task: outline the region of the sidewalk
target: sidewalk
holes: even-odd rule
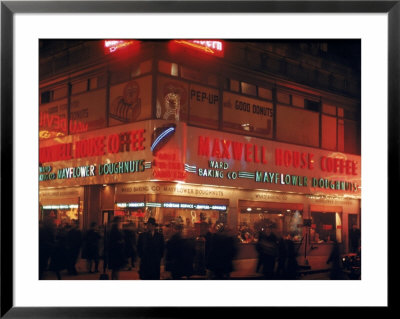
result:
[[[249,280],[262,278],[260,274],[255,272],[257,261],[257,259],[236,259],[234,262],[234,270],[231,274],[231,279],[245,279]],[[300,274],[303,276],[316,273],[329,272],[329,265],[326,264],[326,256],[308,256],[307,258],[308,266],[303,257],[298,257],[298,262],[301,267]],[[80,258],[76,266],[78,276],[68,275],[66,271],[61,272],[62,280],[99,280],[101,274],[103,269],[103,264],[100,260],[99,273],[88,273],[86,266],[86,260]],[[136,266],[130,270],[124,269],[120,272],[119,280],[139,280],[138,267],[138,262]],[[44,280],[57,280],[55,273],[49,271],[45,273]],[[169,279],[170,276],[169,272],[164,271],[164,267],[162,264],[161,269],[161,279]],[[206,276],[194,275],[189,279],[196,280],[206,279]],[[111,279],[111,271],[107,271],[109,279]]]

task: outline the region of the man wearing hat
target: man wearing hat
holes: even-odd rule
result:
[[[155,229],[157,225],[155,219],[151,216],[146,223],[147,230],[139,235],[137,249],[138,254],[140,258],[140,266],[139,273],[140,279],[155,280],[160,279],[160,270],[161,260],[163,256],[164,252],[164,238],[162,234]]]

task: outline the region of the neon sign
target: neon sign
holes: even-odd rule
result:
[[[115,51],[128,46],[139,43],[139,41],[135,40],[104,40],[104,46],[105,52],[106,54],[115,52]]]
[[[181,45],[201,51],[208,54],[220,57],[224,57],[224,44],[222,41],[218,40],[174,40],[175,42]]]
[[[246,162],[250,162],[266,164],[267,163],[266,156],[266,149],[264,146],[260,147],[258,145],[250,143],[244,143],[232,141],[224,139],[215,138],[211,140],[207,137],[199,136],[198,145],[198,156],[205,156],[210,157],[221,159],[232,159],[241,161],[243,157]]]
[[[140,129],[120,133],[111,134],[108,136],[101,136],[80,140],[73,143],[65,143],[39,148],[39,155],[40,163],[54,162],[56,161],[67,160],[75,158],[82,158],[94,156],[101,156],[107,153],[113,154],[123,152],[141,151],[145,149],[144,142],[145,140],[144,135],[145,129]]]
[[[158,128],[153,132],[152,139],[151,152],[155,153],[166,143],[175,132],[176,128],[176,127],[173,123],[173,125]]]

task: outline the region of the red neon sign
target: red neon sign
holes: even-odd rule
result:
[[[218,40],[174,40],[176,43],[192,48],[199,50],[208,54],[214,55],[219,57],[223,57],[224,55],[224,44],[222,41]]]
[[[104,40],[104,46],[105,52],[106,54],[115,52],[117,50],[137,43],[140,41],[134,40]]]
[[[107,153],[112,154],[126,152],[140,151],[145,149],[144,143],[145,139],[144,135],[145,131],[144,129],[135,130],[124,132],[111,134],[107,136],[99,136],[80,140],[73,143],[65,143],[39,148],[39,159],[41,163],[54,162],[56,161],[67,160],[75,158],[84,158],[94,156],[101,156]]]
[[[267,163],[266,154],[267,149],[263,146],[259,147],[258,145],[250,143],[242,143],[229,140],[221,139],[217,138],[211,139],[208,137],[199,136],[198,143],[198,155],[203,156],[230,160],[228,159],[232,159],[241,161],[243,158],[246,162],[250,162],[266,164]]]

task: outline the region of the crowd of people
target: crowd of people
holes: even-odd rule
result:
[[[79,258],[85,259],[88,273],[111,271],[111,279],[117,280],[121,270],[131,270],[135,268],[138,272],[140,279],[155,280],[161,278],[160,270],[162,262],[171,279],[185,279],[197,275],[206,275],[208,279],[229,279],[231,274],[234,270],[234,260],[238,252],[238,245],[241,241],[236,232],[228,228],[223,222],[218,222],[213,225],[203,222],[203,227],[199,227],[201,231],[194,236],[183,235],[184,224],[180,223],[170,223],[168,236],[164,236],[162,229],[156,222],[155,218],[149,217],[145,225],[145,230],[139,232],[134,223],[123,223],[117,218],[105,228],[94,223],[84,232],[80,231],[78,223],[67,224],[56,227],[51,219],[41,222],[39,230],[39,278],[42,279],[47,271],[55,272],[58,279],[62,279],[61,274],[65,271],[72,276],[77,274],[76,265]],[[258,232],[255,247],[258,254],[258,260],[256,272],[266,279],[296,279],[298,275],[297,252],[294,243],[289,236],[280,238],[276,236],[270,227],[265,227]],[[103,269],[99,269],[100,260],[103,260]]]

